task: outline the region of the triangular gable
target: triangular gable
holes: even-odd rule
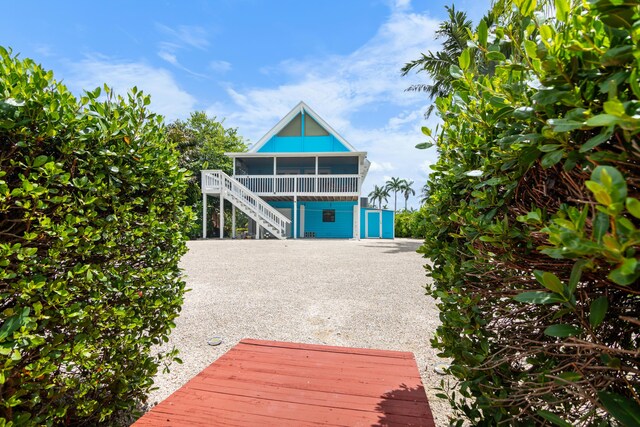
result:
[[[322,131],[326,132],[326,135],[332,135],[339,143],[343,145],[346,151],[355,152],[355,148],[350,144],[330,126],[316,113],[308,105],[301,101],[249,150],[249,152],[257,152],[275,136],[279,134],[282,136],[290,135],[300,128],[299,115],[304,112],[306,121],[309,118],[313,119],[305,124],[305,136],[314,136],[325,135]],[[310,131],[312,135],[308,135]]]

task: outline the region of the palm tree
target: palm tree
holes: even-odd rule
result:
[[[428,183],[425,183],[422,188],[421,191],[421,196],[420,203],[425,205],[428,200],[430,192],[430,188]]]
[[[414,181],[403,180],[403,182],[401,190],[405,199],[405,205],[404,209],[406,212],[407,208],[408,198],[411,196],[416,194],[412,186],[414,183]]]
[[[403,77],[413,70],[417,72],[425,72],[431,79],[432,83],[411,85],[406,91],[415,91],[426,92],[431,99],[447,96],[451,91],[453,78],[449,72],[452,65],[458,66],[458,57],[468,47],[467,43],[472,26],[472,22],[467,16],[465,12],[456,11],[454,6],[445,6],[449,14],[449,19],[442,22],[436,33],[436,39],[444,39],[442,49],[434,53],[430,51],[426,54],[422,53],[420,58],[406,63],[401,70]],[[427,111],[427,117],[432,113],[434,105],[432,104]]]
[[[397,193],[403,189],[403,183],[406,182],[402,179],[396,177],[392,177],[386,182],[386,186],[385,187],[387,191],[393,191],[394,193],[394,211],[397,211]]]
[[[382,203],[383,199],[386,202],[389,196],[389,194],[388,190],[384,187],[382,187],[375,185],[374,190],[370,192],[368,196],[375,207],[375,202],[378,201],[380,210],[382,207]]]

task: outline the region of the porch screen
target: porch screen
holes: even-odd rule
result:
[[[258,157],[256,158],[236,158],[236,166],[235,175],[274,175],[274,161],[273,157]]]
[[[315,157],[278,157],[276,161],[277,169],[276,173],[279,175],[288,175],[295,174],[293,175],[315,174]]]
[[[339,157],[335,156],[336,157],[318,157],[318,170],[320,174],[358,174],[358,157],[352,156]]]

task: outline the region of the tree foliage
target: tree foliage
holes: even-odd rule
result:
[[[239,134],[236,128],[224,128],[224,121],[217,121],[217,117],[208,117],[205,112],[193,112],[186,121],[177,120],[167,126],[167,138],[176,145],[180,155],[180,166],[191,172],[186,195],[186,205],[192,208],[198,218],[193,223],[188,233],[190,238],[201,237],[202,219],[201,169],[219,169],[230,175],[233,171],[233,162],[232,158],[225,156],[225,152],[243,152],[247,150],[247,145]],[[208,205],[208,218],[215,219],[219,212],[216,201]],[[213,233],[213,227],[209,225],[208,229]],[[225,224],[232,224],[229,219]]]
[[[401,191],[403,195],[405,200],[405,204],[404,208],[405,212],[407,209],[408,201],[409,197],[416,194],[415,191],[412,186],[413,186],[414,182],[413,180],[408,180],[404,179],[402,184]]]
[[[375,206],[376,201],[378,202],[380,210],[382,207],[382,203],[387,201],[389,197],[389,190],[385,187],[375,185],[373,190],[368,194],[368,196],[372,204]]]
[[[184,287],[177,261],[186,252],[184,231],[192,216],[183,206],[187,172],[179,167],[176,149],[165,141],[162,119],[146,109],[150,99],[134,88],[125,98],[115,96],[107,86],[86,93],[78,100],[48,72],[29,60],[20,61],[0,47],[0,341],[0,425],[46,425],[95,424],[109,420],[118,410],[130,409],[145,399],[159,365],[175,359],[175,351],[151,355],[150,348],[166,340],[182,304]]]
[[[397,193],[404,191],[404,185],[406,181],[398,177],[391,177],[385,184],[385,189],[388,193],[390,191],[394,193],[394,211],[397,211]]]
[[[632,425],[640,419],[640,333],[640,265],[637,252],[640,244],[639,140],[640,126],[640,4],[637,0],[573,2],[556,0],[553,16],[543,12],[534,0],[515,0],[495,15],[495,22],[483,20],[450,70],[452,92],[435,101],[444,126],[436,139],[440,156],[428,182],[426,242],[420,251],[433,262],[426,267],[433,281],[427,292],[438,299],[442,323],[432,344],[453,361],[450,370],[459,383],[446,393],[462,424],[464,418],[475,425],[522,425],[551,423],[557,425]],[[480,55],[488,68],[479,71],[473,60]]]
[[[422,54],[420,58],[406,63],[401,70],[403,77],[414,71],[418,73],[424,72],[432,79],[431,83],[411,85],[406,91],[413,91],[424,92],[432,99],[445,96],[451,91],[453,78],[449,72],[451,65],[457,65],[456,60],[467,47],[467,43],[472,25],[465,12],[455,10],[455,6],[445,7],[450,18],[441,23],[435,35],[435,39],[443,39],[442,49],[434,53],[430,51]],[[432,113],[434,107],[429,107],[427,115]]]
[[[395,213],[395,236],[398,237],[414,238],[423,239],[426,235],[426,209],[423,205],[419,210],[405,210]]]

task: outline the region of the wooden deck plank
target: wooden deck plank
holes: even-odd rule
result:
[[[305,403],[317,406],[368,411],[382,412],[377,406],[385,396],[370,397],[308,390],[301,390],[292,394],[291,389],[285,389],[281,387],[264,385],[258,390],[254,387],[239,387],[231,381],[226,382],[220,382],[204,390],[198,388],[197,384],[186,391],[199,399],[212,393],[231,395],[267,400],[286,401],[293,403]],[[405,399],[390,399],[385,401],[385,412],[399,415],[406,415],[416,417],[425,417],[431,414],[421,401]],[[425,391],[417,389],[417,393]]]
[[[360,349],[245,339],[238,344],[136,422],[134,426],[172,426],[203,425],[236,426],[262,425],[287,426],[406,426],[410,425],[430,427],[435,426],[415,361],[411,353],[366,349]]]
[[[254,384],[258,383],[266,389],[273,391],[280,390],[287,393],[300,393],[304,391],[320,393],[328,393],[343,396],[353,396],[365,398],[379,399],[391,391],[396,390],[417,390],[416,396],[407,393],[391,398],[393,399],[414,401],[420,393],[425,393],[421,383],[403,381],[402,383],[391,385],[391,383],[375,385],[359,382],[342,382],[337,385],[345,385],[345,387],[338,387],[330,382],[312,382],[299,377],[287,378],[278,375],[244,377],[230,376],[225,372],[217,373],[209,371],[197,381],[193,381],[192,387],[202,390],[213,390],[219,385],[245,390],[255,389]],[[364,384],[365,388],[358,385]]]
[[[209,395],[206,401],[198,401],[187,391],[179,393],[176,397],[181,399],[180,405],[174,405],[166,416],[170,417],[177,413],[185,416],[196,413],[203,415],[208,415],[212,418],[222,411],[243,413],[245,416],[254,415],[262,417],[268,415],[278,420],[275,424],[286,425],[297,425],[301,422],[312,420],[323,425],[375,425],[379,423],[392,421],[398,425],[425,425],[426,417],[416,417],[376,412],[337,408],[328,408],[302,403],[283,402],[270,400],[254,399],[218,394]],[[188,398],[188,403],[183,402]]]
[[[345,353],[321,353],[320,357],[317,351],[300,350],[289,353],[283,353],[281,349],[262,347],[243,347],[235,349],[233,356],[222,355],[219,360],[224,360],[229,357],[232,360],[236,360],[238,356],[248,359],[273,358],[277,358],[281,360],[285,363],[291,363],[295,364],[299,363],[308,362],[330,364],[341,364],[347,362],[353,366],[370,366],[374,365],[392,368],[407,368],[409,359],[404,359],[390,358],[382,356],[360,355],[356,354],[351,356]]]
[[[408,361],[412,361],[414,358],[398,357],[391,357],[388,351],[381,351],[377,355],[374,350],[366,349],[356,349],[357,352],[351,354],[345,351],[340,352],[336,351],[330,351],[322,352],[321,350],[310,348],[288,349],[285,347],[265,346],[249,345],[245,344],[243,339],[235,348],[239,351],[247,351],[253,353],[263,353],[281,355],[304,355],[304,357],[309,357],[316,358],[321,353],[320,360],[324,359],[329,360],[341,360],[345,357],[350,357],[354,360],[383,364],[396,365],[403,366]],[[366,350],[366,353],[360,352]]]
[[[217,366],[227,372],[231,373],[246,372],[275,373],[280,375],[305,377],[320,380],[331,380],[360,379],[368,383],[380,383],[388,384],[390,379],[399,377],[419,380],[420,376],[413,370],[409,369],[395,370],[374,366],[355,368],[349,366],[347,362],[341,366],[328,366],[321,364],[314,364],[314,366],[310,366],[302,364],[296,365],[281,364],[277,363],[277,359],[247,361],[226,359],[219,362]]]
[[[326,352],[333,353],[343,353],[355,355],[367,355],[379,357],[384,357],[406,359],[414,359],[413,353],[399,351],[345,347],[311,344],[271,341],[251,339],[242,339],[238,345],[240,348],[244,345],[250,345],[258,347],[281,348]]]
[[[290,376],[280,375],[276,373],[247,372],[237,371],[237,373],[209,371],[202,377],[202,381],[198,384],[212,384],[221,379],[232,379],[236,381],[256,384],[279,385],[286,388],[296,390],[311,390],[329,392],[335,392],[343,394],[378,397],[395,389],[399,389],[405,387],[414,388],[418,385],[411,381],[403,381],[402,383],[392,386],[388,383],[360,381],[354,382],[339,380],[319,380],[297,376]]]
[[[310,377],[319,379],[324,378],[330,379],[335,378],[368,378],[367,382],[383,381],[387,383],[390,377],[419,380],[420,378],[415,368],[411,369],[407,367],[396,367],[392,368],[380,366],[377,369],[371,366],[350,366],[347,361],[340,364],[330,363],[306,363],[302,361],[298,363],[278,363],[277,358],[265,358],[249,359],[239,356],[238,359],[232,360],[226,359],[217,361],[219,367],[223,367],[230,372],[244,369],[252,371],[267,373],[275,371],[286,375]]]

